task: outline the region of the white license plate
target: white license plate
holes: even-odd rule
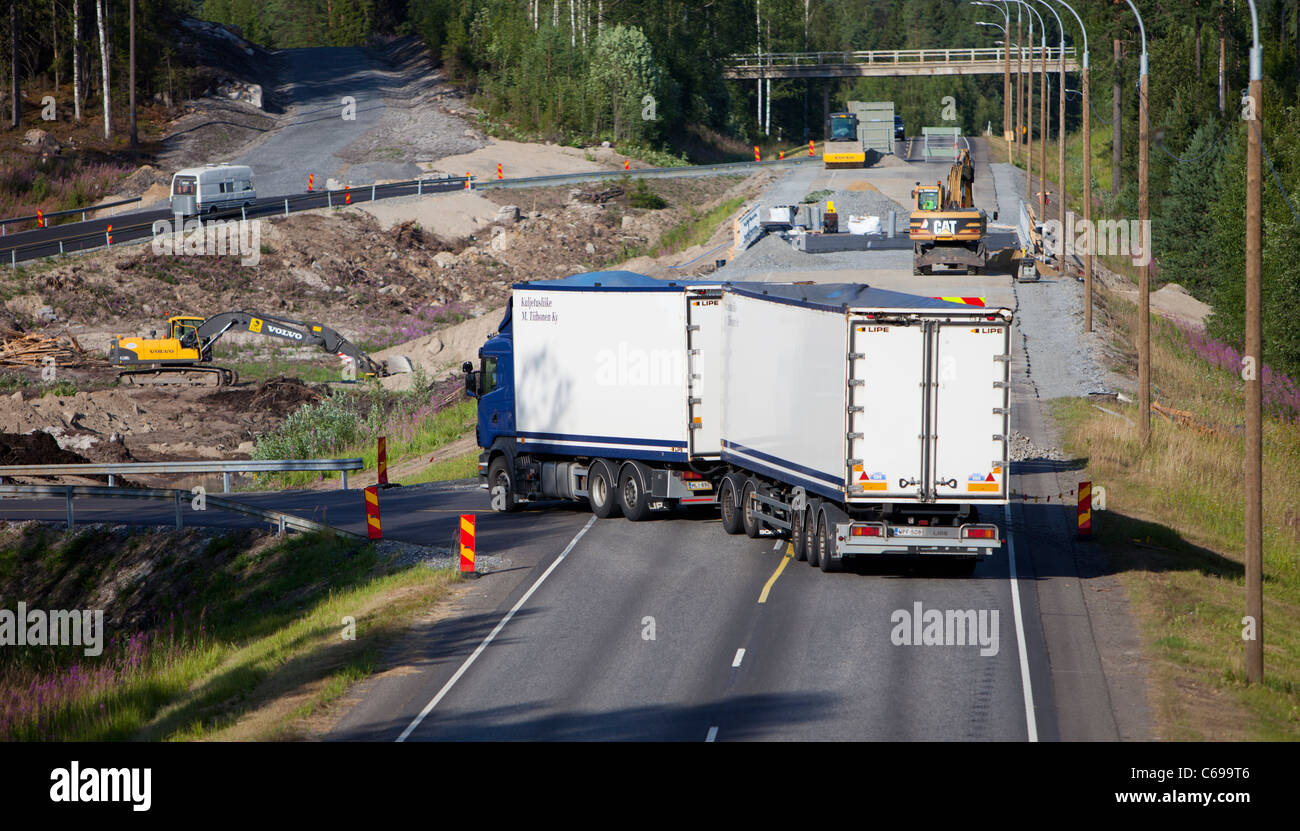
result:
[[[712,489],[712,483],[705,481],[686,481],[685,483],[690,491],[704,491]]]
[[[911,536],[915,537],[924,536],[926,529],[917,527],[900,527],[892,529],[893,536]]]

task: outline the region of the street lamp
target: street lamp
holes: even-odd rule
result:
[[[1040,183],[1044,182],[1045,151],[1043,143],[1047,137],[1045,101],[1046,91],[1046,54],[1045,25],[1041,16],[1027,0],[1014,0],[1032,14],[1029,24],[1029,42],[1030,50],[1027,105],[1027,122],[1032,120],[1033,32],[1033,19],[1037,18],[1040,30],[1040,51],[1042,55],[1040,77],[1040,102]],[[1027,129],[1029,144],[1026,183],[1026,201],[1032,201],[1032,124]],[[1040,191],[1040,207],[1037,217],[1040,223],[1043,219],[1045,193]]]
[[[1007,145],[1008,163],[1012,163],[1012,142],[1013,134],[1011,128],[1010,52],[1009,21],[1009,10],[1003,5],[999,6],[979,0],[972,0],[972,5],[985,6],[999,10],[1003,13],[1005,26],[1000,26],[1004,34],[1004,111],[1003,132]],[[998,24],[980,22],[976,25],[998,26]]]
[[[1091,221],[1092,201],[1091,178],[1090,100],[1089,59],[1087,32],[1079,15],[1065,0],[1055,0],[1074,15],[1083,35],[1083,51],[1081,69],[1082,87],[1083,169],[1084,220],[1090,244],[1084,258],[1084,332],[1092,332],[1093,292],[1093,271],[1095,239]]]
[[[1065,48],[1064,29],[1060,16],[1046,0],[1036,0],[1049,10],[1056,19],[1059,33],[1059,95],[1058,158],[1058,185],[1060,192],[1058,200],[1058,218],[1064,235],[1071,233],[1073,229],[1066,229],[1066,207],[1065,203],[1066,185],[1065,153],[1065,69],[1064,52]]]

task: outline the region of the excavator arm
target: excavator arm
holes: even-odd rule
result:
[[[385,376],[390,374],[386,366],[374,360],[332,328],[319,324],[241,310],[225,312],[210,317],[200,324],[197,331],[204,356],[209,356],[212,345],[224,335],[233,329],[282,339],[301,344],[320,346],[323,350],[347,357],[354,361],[359,373],[364,375]]]

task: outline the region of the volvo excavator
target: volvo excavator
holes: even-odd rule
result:
[[[923,186],[918,182],[913,190],[914,208],[910,218],[909,236],[913,242],[914,254],[913,275],[932,274],[936,267],[954,271],[961,269],[970,274],[978,274],[988,261],[985,240],[988,218],[984,211],[974,206],[973,193],[974,169],[969,150],[965,150],[950,169],[947,182],[939,181],[933,186]]]
[[[410,361],[403,357],[389,361],[377,362],[333,329],[323,325],[246,311],[228,311],[206,318],[191,316],[174,316],[169,318],[167,336],[162,338],[121,336],[112,338],[109,351],[109,361],[119,368],[119,380],[127,384],[170,384],[194,386],[227,386],[237,382],[237,374],[231,369],[212,365],[212,348],[216,341],[230,331],[245,332],[283,339],[297,344],[318,346],[350,361],[356,378],[380,377],[412,371]]]

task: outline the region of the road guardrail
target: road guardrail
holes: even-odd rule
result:
[[[348,489],[348,472],[363,469],[364,461],[360,458],[293,460],[236,460],[90,463],[0,466],[0,487],[5,477],[22,476],[109,475],[109,487],[113,487],[114,478],[119,475],[136,474],[170,475],[222,473],[224,493],[230,493],[230,473],[290,472],[295,471],[337,471],[341,473],[341,489]]]

